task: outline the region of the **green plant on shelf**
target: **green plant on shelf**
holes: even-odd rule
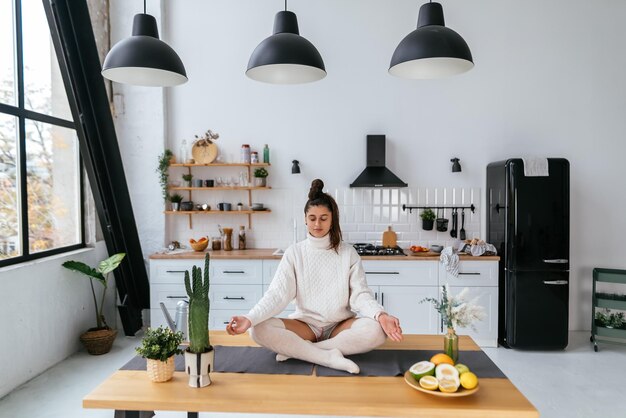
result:
[[[595,317],[595,324],[602,327],[618,329],[626,329],[626,325],[625,316],[624,312],[612,312],[610,309],[606,308],[604,310],[596,312]]]
[[[183,196],[177,193],[175,193],[169,197],[169,200],[173,203],[178,203],[182,202],[183,198]]]
[[[267,177],[269,173],[268,172],[265,168],[261,167],[254,170],[254,177],[259,178],[263,178]]]
[[[182,177],[185,182],[190,182],[192,180],[193,176],[192,174],[183,174]]]

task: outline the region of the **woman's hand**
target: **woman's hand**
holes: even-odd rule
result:
[[[402,330],[400,326],[399,320],[395,317],[387,314],[388,313],[381,313],[378,318],[378,321],[386,335],[392,340],[397,342],[402,340]]]
[[[252,324],[251,324],[250,320],[243,316],[233,316],[230,321],[226,327],[226,331],[231,335],[236,335],[244,333],[250,328]]]

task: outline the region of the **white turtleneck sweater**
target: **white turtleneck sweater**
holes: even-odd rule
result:
[[[257,304],[245,315],[251,322],[253,326],[279,314],[292,300],[296,300],[296,311],[288,317],[299,320],[321,328],[355,316],[357,312],[364,317],[376,318],[384,309],[375,299],[372,292],[367,285],[365,274],[360,257],[351,245],[341,243],[337,252],[330,248],[330,238],[328,234],[320,239],[309,235],[307,239],[289,247],[284,254],[268,290]]]

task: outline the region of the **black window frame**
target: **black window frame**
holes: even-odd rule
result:
[[[16,117],[18,125],[18,139],[19,145],[18,165],[20,173],[18,187],[21,211],[20,224],[21,255],[0,260],[0,268],[76,250],[86,247],[85,241],[84,170],[82,157],[79,152],[79,165],[78,169],[79,181],[79,201],[80,215],[79,219],[80,237],[80,243],[37,252],[30,253],[28,215],[26,136],[26,120],[31,120],[74,130],[78,141],[80,125],[76,120],[68,120],[26,109],[25,104],[25,90],[23,60],[23,51],[22,0],[12,0],[14,9],[13,17],[15,30],[14,34],[15,38],[14,62],[17,86],[17,106],[0,103],[0,113]],[[73,115],[77,114],[76,100],[70,87],[67,82],[67,69],[63,60],[59,59],[57,52],[54,48],[53,50],[63,76],[64,86],[70,108]],[[43,7],[42,3],[36,3]]]

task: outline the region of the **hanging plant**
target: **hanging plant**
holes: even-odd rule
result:
[[[165,149],[163,153],[159,156],[158,161],[158,166],[156,171],[159,175],[159,179],[162,191],[162,195],[165,202],[169,201],[169,194],[168,190],[169,180],[169,168],[171,159],[174,155],[170,149]]]

